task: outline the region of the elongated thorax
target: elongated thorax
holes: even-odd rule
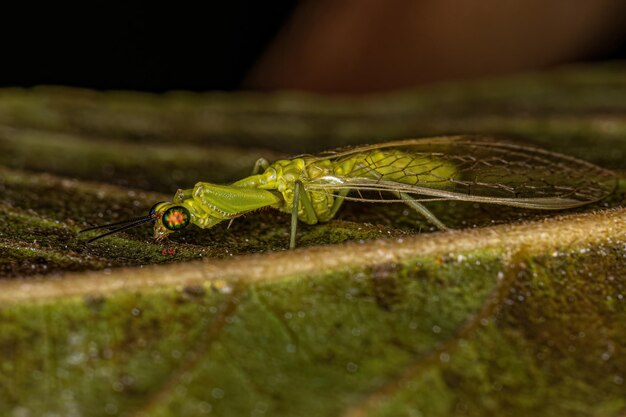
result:
[[[280,201],[272,205],[272,207],[286,213],[291,213],[294,205],[294,193],[297,181],[301,183],[305,194],[298,203],[298,219],[309,224],[314,224],[320,221],[326,221],[330,219],[330,215],[334,200],[333,193],[317,192],[308,190],[307,186],[313,180],[321,176],[332,174],[332,163],[328,162],[318,164],[313,162],[313,158],[304,157],[287,160],[279,160],[273,163],[261,174],[247,177],[231,185],[238,187],[256,187],[260,189],[277,192],[282,197]],[[307,211],[303,202],[304,197],[310,202],[313,209],[313,215]]]
[[[280,195],[273,192],[255,187],[240,187],[232,185],[220,185],[203,182],[198,182],[192,190],[178,190],[173,201],[188,208],[191,214],[191,223],[202,228],[207,228],[225,220],[229,220],[264,207],[275,205],[281,201]]]

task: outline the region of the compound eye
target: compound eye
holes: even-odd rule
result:
[[[186,227],[189,223],[191,218],[190,213],[188,209],[182,206],[175,206],[170,208],[165,211],[162,217],[162,222],[165,228],[169,230],[174,231],[180,230]]]
[[[155,214],[156,210],[158,206],[166,202],[164,201],[160,201],[162,202],[158,202],[152,206],[149,212],[149,214],[152,218]]]

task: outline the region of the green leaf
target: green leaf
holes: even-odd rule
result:
[[[458,415],[619,416],[626,413],[626,194],[626,83],[623,64],[577,68],[363,99],[327,98],[294,94],[170,94],[106,93],[54,88],[0,90],[0,275],[0,415],[15,416],[441,416]],[[461,203],[433,203],[433,211],[456,231],[430,234],[428,225],[401,206],[348,204],[335,221],[299,228],[297,251],[287,251],[290,216],[268,210],[251,214],[227,227],[181,232],[164,245],[151,243],[149,226],[87,244],[76,232],[87,225],[142,215],[151,205],[200,180],[225,183],[247,174],[258,156],[270,159],[342,145],[443,133],[501,134],[583,158],[619,172],[619,188],[608,200],[582,209],[548,213]]]

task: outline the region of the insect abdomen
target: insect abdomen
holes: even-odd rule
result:
[[[397,182],[405,184],[443,187],[455,175],[456,169],[453,164],[429,154],[416,155],[406,153],[400,150],[391,149],[389,150],[376,150],[348,156],[334,162],[334,174],[339,177],[343,176],[353,178],[366,178]]]

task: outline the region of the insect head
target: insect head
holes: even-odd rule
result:
[[[89,243],[110,235],[137,227],[146,223],[154,223],[154,238],[158,241],[165,239],[167,235],[175,231],[181,230],[189,225],[191,218],[190,211],[186,207],[169,202],[158,202],[150,210],[148,215],[84,229],[79,233],[100,229],[109,229],[109,231],[99,235],[87,241]]]

